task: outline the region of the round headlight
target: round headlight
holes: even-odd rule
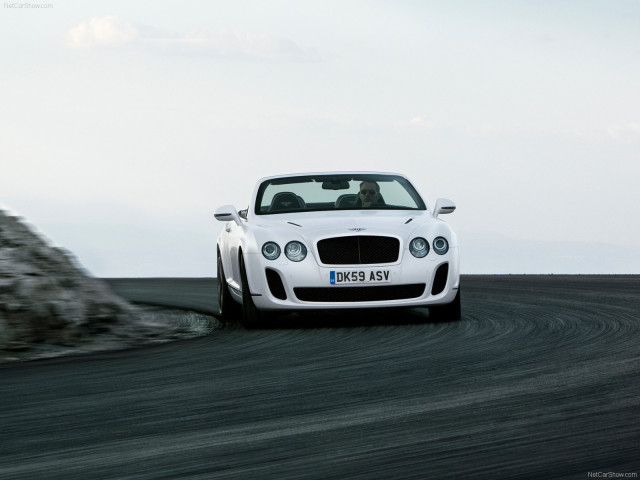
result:
[[[305,246],[301,243],[297,241],[290,241],[285,247],[285,254],[288,259],[294,262],[298,262],[303,260],[307,254],[307,250]]]
[[[277,243],[270,241],[264,244],[262,248],[262,253],[264,257],[270,260],[274,260],[278,258],[281,252],[280,248]]]
[[[425,257],[429,251],[429,244],[424,238],[418,237],[412,240],[409,245],[409,249],[411,253],[414,257],[421,258]]]
[[[433,242],[433,248],[434,250],[437,254],[442,255],[446,254],[449,248],[449,245],[447,240],[443,237],[436,237]]]

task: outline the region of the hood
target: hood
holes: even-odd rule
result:
[[[297,214],[275,215],[259,217],[258,222],[263,227],[285,229],[314,241],[320,238],[335,236],[362,235],[395,235],[404,237],[419,226],[434,220],[428,211],[384,210],[358,210],[356,211],[306,212]]]

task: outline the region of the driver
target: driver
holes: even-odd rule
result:
[[[360,185],[360,189],[356,203],[356,206],[360,206],[364,208],[369,208],[379,203],[381,199],[380,188],[377,182],[369,181],[363,181]]]

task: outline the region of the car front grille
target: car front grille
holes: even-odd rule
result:
[[[374,264],[392,263],[398,261],[400,244],[398,239],[392,237],[378,236],[346,236],[325,239],[318,241],[317,246],[318,251],[321,262],[326,265],[341,265]]]
[[[415,298],[422,296],[426,288],[426,284],[408,284],[404,285],[366,286],[336,287],[300,287],[294,288],[294,293],[299,300],[309,302],[357,302],[397,300]]]

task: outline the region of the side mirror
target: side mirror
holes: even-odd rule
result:
[[[456,209],[456,205],[451,199],[444,198],[437,199],[434,211],[434,218],[437,218],[441,214],[447,214],[451,213]]]
[[[214,216],[217,220],[223,222],[228,222],[232,221],[240,226],[242,225],[240,217],[234,206],[230,205],[224,205],[215,210]]]

